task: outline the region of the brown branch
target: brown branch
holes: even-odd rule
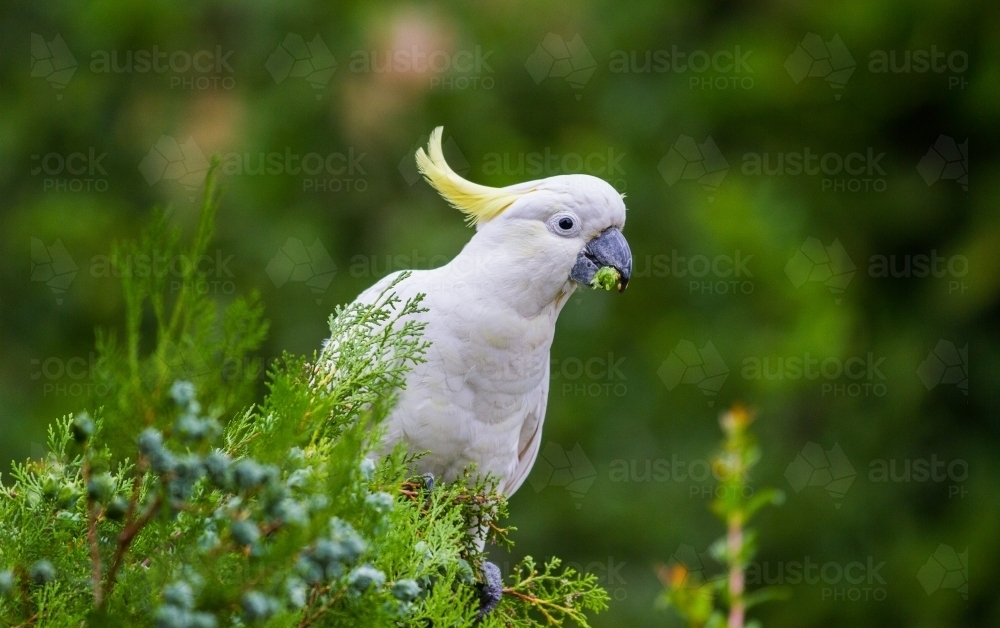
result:
[[[27,619],[25,623],[12,627],[15,628],[23,628],[28,626],[33,625],[36,620],[39,619],[39,615],[37,612],[36,614]]]
[[[343,595],[344,591],[342,590],[321,607],[312,615],[306,615],[298,625],[298,628],[307,628],[319,619],[332,608],[334,604],[340,600]],[[319,591],[317,588],[314,592],[313,601],[317,597]]]
[[[728,585],[731,602],[727,624],[728,628],[744,628],[745,611],[744,590],[745,582],[741,556],[743,549],[743,540],[742,519],[738,514],[730,517],[727,535],[727,553],[730,560]]]
[[[155,516],[162,504],[162,497],[158,496],[144,514],[137,520],[126,526],[119,537],[117,549],[106,579],[105,590],[102,602],[110,597],[115,587],[117,575],[123,564],[125,556],[135,538]],[[134,504],[130,509],[134,511]]]
[[[94,589],[94,596],[95,606],[100,607],[103,602],[101,582],[102,578],[102,564],[97,535],[97,529],[98,513],[100,507],[97,503],[89,505],[88,520],[88,538],[90,549],[92,564],[92,581]]]
[[[103,604],[101,583],[102,573],[102,566],[97,534],[97,524],[99,505],[88,498],[88,527],[87,534],[92,564],[92,585],[94,589],[94,600],[96,608]],[[83,462],[82,474],[85,487],[89,484],[91,474],[89,459]]]

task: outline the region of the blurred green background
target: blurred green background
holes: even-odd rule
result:
[[[986,2],[516,2],[127,2],[4,3],[0,21],[0,465],[39,454],[49,419],[77,409],[94,392],[93,327],[117,324],[123,303],[106,266],[113,239],[134,236],[153,206],[171,207],[175,224],[190,227],[209,156],[223,156],[225,195],[207,289],[223,303],[236,293],[260,290],[273,326],[262,356],[315,350],[325,336],[327,315],[389,271],[437,266],[459,251],[472,232],[416,174],[411,155],[435,125],[445,126],[446,154],[473,181],[499,185],[575,171],[600,176],[625,193],[635,270],[628,292],[577,294],[563,311],[553,349],[553,379],[542,453],[529,481],[510,502],[518,554],[559,555],[602,578],[615,600],[596,626],[680,625],[673,613],[655,610],[656,566],[674,560],[710,575],[719,569],[703,552],[722,530],[706,508],[714,485],[704,462],[719,439],[718,412],[739,399],[756,409],[764,460],[753,482],[785,489],[788,502],[760,517],[760,572],[791,586],[792,601],[761,606],[754,614],[770,626],[948,626],[1000,624],[1000,517],[996,380],[999,376],[1000,186],[995,151],[1000,130],[1000,14]],[[232,364],[234,378],[263,377]],[[795,565],[816,565],[797,583]]]

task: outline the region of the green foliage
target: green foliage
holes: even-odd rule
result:
[[[605,266],[598,269],[594,277],[591,281],[592,288],[597,289],[602,288],[609,291],[617,287],[620,280],[620,275],[616,268]]]
[[[583,575],[570,568],[558,572],[561,562],[558,558],[551,559],[540,573],[533,559],[529,555],[516,569],[514,576],[516,583],[504,591],[505,597],[495,617],[491,617],[486,626],[522,625],[529,626],[546,626],[561,625],[567,618],[581,625],[586,625],[585,609],[598,612],[606,609],[609,598],[606,592],[598,586],[596,574]]]
[[[725,436],[721,449],[712,457],[712,466],[721,482],[710,508],[726,525],[726,534],[711,545],[711,553],[726,566],[725,572],[714,577],[704,578],[678,563],[663,567],[659,574],[665,589],[659,600],[662,606],[674,608],[687,622],[691,628],[741,628],[745,625],[760,625],[754,622],[745,623],[745,612],[761,602],[784,598],[787,592],[777,587],[766,587],[748,594],[745,589],[745,573],[756,552],[756,533],[744,527],[760,509],[768,504],[779,505],[784,501],[783,492],[770,488],[752,490],[749,484],[750,473],[760,460],[761,452],[748,428],[753,418],[745,408],[737,405],[721,416],[720,422]],[[722,609],[716,607],[717,601],[723,605]]]
[[[256,298],[236,299],[218,317],[214,303],[199,290],[197,264],[188,265],[180,290],[170,297],[163,279],[129,272],[130,261],[144,254],[201,256],[210,240],[217,197],[214,172],[209,175],[200,223],[188,249],[160,214],[139,241],[115,248],[126,304],[124,341],[107,331],[98,336],[101,371],[112,394],[107,404],[58,420],[50,426],[47,457],[13,466],[12,482],[0,485],[0,624],[13,626],[152,625],[159,627],[385,625],[458,626],[475,624],[479,608],[477,574],[484,558],[474,539],[480,536],[509,547],[511,530],[500,527],[507,505],[490,478],[476,479],[470,471],[461,481],[429,488],[409,477],[412,459],[400,450],[378,462],[369,459],[378,430],[409,367],[421,360],[427,345],[411,315],[421,310],[420,297],[402,303],[389,285],[373,304],[340,307],[329,323],[334,344],[308,358],[286,355],[269,372],[268,393],[261,404],[249,404],[253,383],[224,376],[227,360],[247,360],[268,329]],[[540,574],[529,557],[511,574],[502,605],[485,622],[490,626],[553,624],[568,619],[586,627],[585,610],[603,610],[607,598],[593,577],[558,570],[559,560],[552,560]]]

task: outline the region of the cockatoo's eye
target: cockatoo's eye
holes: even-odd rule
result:
[[[561,213],[550,218],[548,222],[550,230],[558,235],[565,236],[571,236],[577,234],[580,229],[579,221],[577,217],[568,213]]]

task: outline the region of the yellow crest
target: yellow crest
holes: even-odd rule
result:
[[[468,181],[453,171],[446,161],[442,149],[443,126],[433,129],[428,144],[428,153],[421,147],[416,152],[416,161],[419,170],[427,180],[445,199],[451,205],[466,214],[466,220],[471,224],[489,221],[500,214],[525,192],[508,188],[495,188],[481,185]]]

